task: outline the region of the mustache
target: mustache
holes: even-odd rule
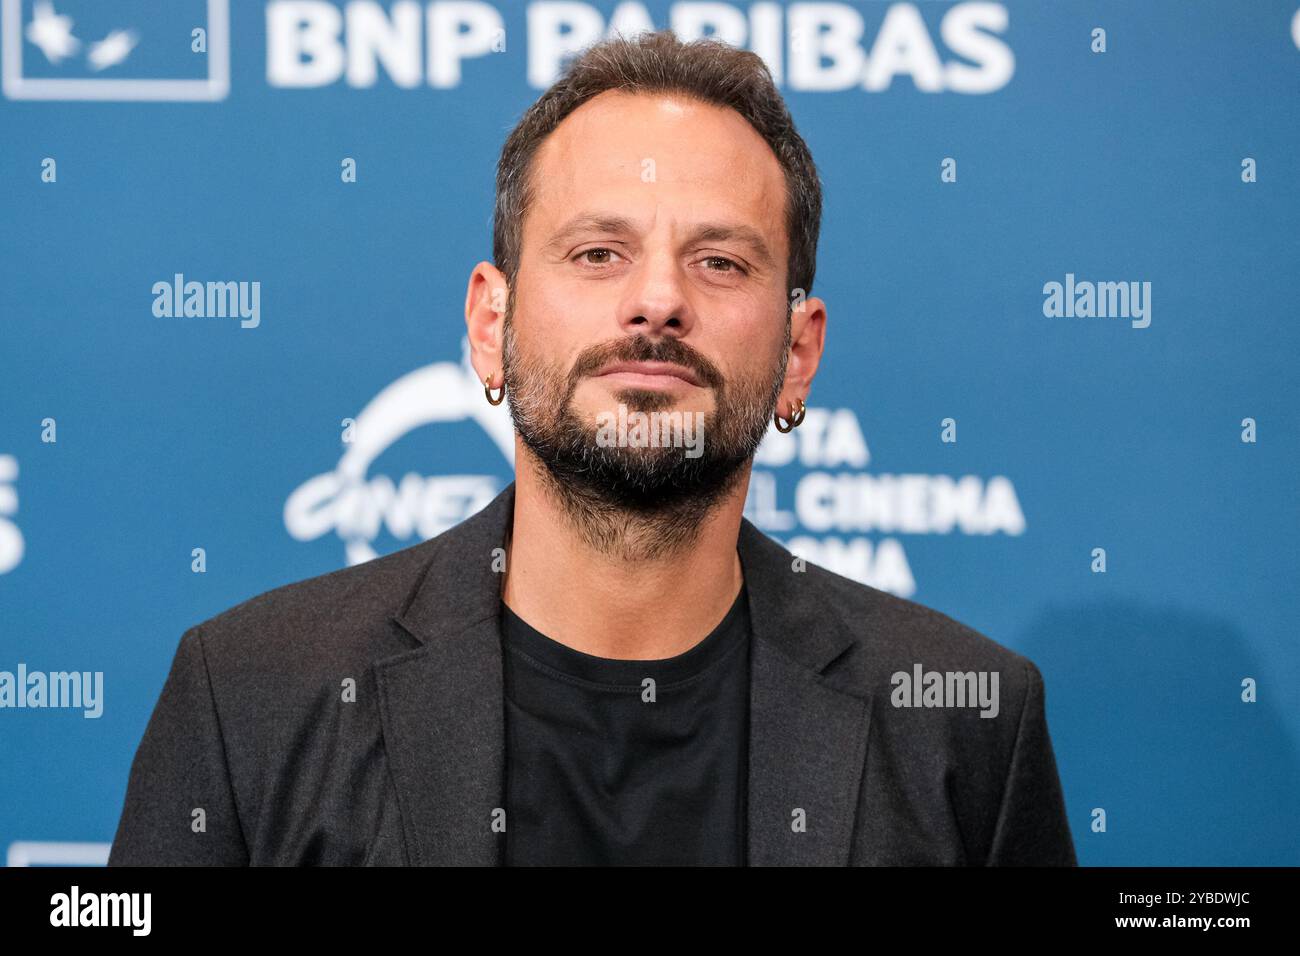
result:
[[[612,362],[638,362],[649,361],[666,362],[682,366],[694,372],[704,385],[716,388],[722,384],[723,377],[715,366],[695,350],[674,338],[652,339],[643,335],[614,340],[584,351],[575,362],[570,374],[570,382],[575,385],[582,378],[596,373]]]

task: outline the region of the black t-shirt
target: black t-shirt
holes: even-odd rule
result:
[[[536,631],[502,602],[502,621],[506,731],[506,865],[745,865],[750,629],[746,593],[743,584],[735,604],[715,629],[692,649],[672,658],[644,661],[601,658],[576,651]]]

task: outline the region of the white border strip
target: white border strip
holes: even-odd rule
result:
[[[7,854],[7,867],[28,867],[42,865],[84,866],[106,865],[110,854],[111,843],[98,843],[20,841],[9,844]]]

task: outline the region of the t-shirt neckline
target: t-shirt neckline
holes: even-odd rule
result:
[[[530,625],[503,601],[500,605],[503,644],[507,651],[517,651],[540,665],[566,677],[611,688],[640,690],[643,679],[652,678],[660,688],[697,677],[727,656],[739,641],[748,636],[747,586],[743,583],[731,608],[715,628],[691,649],[672,657],[646,660],[613,659],[591,655],[569,647],[547,636]]]

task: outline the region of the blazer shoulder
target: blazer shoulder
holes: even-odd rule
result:
[[[434,537],[385,556],[269,589],[210,617],[189,629],[200,636],[211,667],[222,670],[256,658],[266,667],[302,667],[308,660],[335,661],[381,647],[397,650],[389,617],[401,610],[426,570],[438,539]]]
[[[1007,689],[1024,692],[1031,677],[1040,676],[1032,660],[975,628],[931,606],[871,586],[809,563],[807,569],[818,585],[826,612],[834,614],[839,626],[854,636],[858,653],[854,655],[859,676],[878,687],[878,678],[920,665],[924,671],[999,671]]]

